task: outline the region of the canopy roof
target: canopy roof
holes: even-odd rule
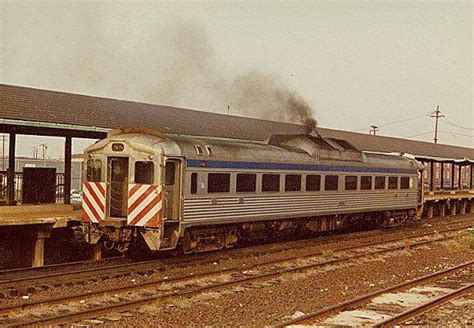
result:
[[[306,130],[302,125],[193,110],[99,97],[90,96],[47,90],[12,85],[0,84],[0,132],[7,132],[7,128],[13,126],[38,126],[51,129],[59,128],[77,131],[93,131],[102,133],[110,129],[133,127],[147,128],[159,131],[200,136],[210,136],[251,140],[265,140],[275,134],[302,134]],[[359,149],[364,151],[410,153],[419,156],[426,156],[456,159],[474,159],[474,148],[470,148],[439,144],[389,137],[379,136],[322,128],[317,128],[322,137],[347,140]]]

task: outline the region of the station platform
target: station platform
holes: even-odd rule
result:
[[[3,237],[0,241],[0,268],[13,264],[19,266],[40,266],[44,265],[45,239],[49,239],[53,231],[60,231],[61,227],[65,232],[69,226],[79,224],[81,220],[81,210],[73,210],[72,205],[55,205],[32,205],[0,206],[0,232]]]
[[[452,200],[459,200],[464,199],[469,200],[474,199],[474,190],[464,190],[462,191],[435,191],[429,192],[424,195],[425,202],[427,201],[431,201]]]
[[[73,210],[72,205],[20,205],[18,206],[0,206],[0,226],[38,225],[51,224],[53,229],[66,227],[70,221],[81,221],[81,210]]]
[[[426,211],[426,217],[431,218],[434,216],[445,216],[449,210],[449,215],[463,214],[468,213],[474,214],[474,190],[460,190],[446,191],[442,190],[440,191],[432,191],[425,193],[424,200]]]

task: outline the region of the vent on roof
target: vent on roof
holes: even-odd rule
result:
[[[204,154],[202,147],[200,145],[196,145],[194,146],[198,155],[203,155],[203,152]]]
[[[352,145],[352,144],[345,140],[339,139],[330,139],[335,142],[336,142],[345,150],[350,150],[357,151],[359,150]]]
[[[318,137],[313,136],[311,135],[307,135],[306,138],[307,138],[312,141],[312,142],[318,146],[318,148],[323,149],[330,150],[337,149],[339,148],[335,146],[329,142],[328,141],[328,140]]]
[[[212,148],[210,147],[212,146],[207,146],[209,145],[205,146],[206,150],[207,150],[207,154],[210,156],[213,156],[214,154],[214,152]]]

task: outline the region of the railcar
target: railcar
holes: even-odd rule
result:
[[[83,235],[90,244],[103,243],[105,247],[123,252],[140,244],[153,251],[181,248],[186,253],[198,252],[232,247],[246,234],[262,234],[293,233],[300,230],[315,232],[337,230],[349,225],[369,222],[382,226],[401,224],[416,219],[423,203],[422,167],[416,160],[405,157],[361,152],[345,140],[323,138],[312,135],[275,135],[263,142],[162,133],[141,129],[123,129],[110,132],[107,138],[86,149],[83,192]]]

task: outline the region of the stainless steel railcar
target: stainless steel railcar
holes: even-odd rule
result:
[[[121,251],[127,250],[134,241],[144,240],[150,250],[166,250],[181,247],[186,253],[233,247],[241,235],[261,232],[274,233],[281,231],[292,232],[298,230],[323,231],[339,229],[348,224],[371,221],[381,225],[400,224],[410,219],[416,219],[423,202],[421,166],[417,161],[403,157],[359,152],[348,141],[322,138],[309,135],[274,135],[266,142],[260,142],[169,134],[133,129],[112,131],[107,138],[88,148],[85,152],[83,219],[86,240],[93,244],[103,241],[108,248],[114,247]]]

